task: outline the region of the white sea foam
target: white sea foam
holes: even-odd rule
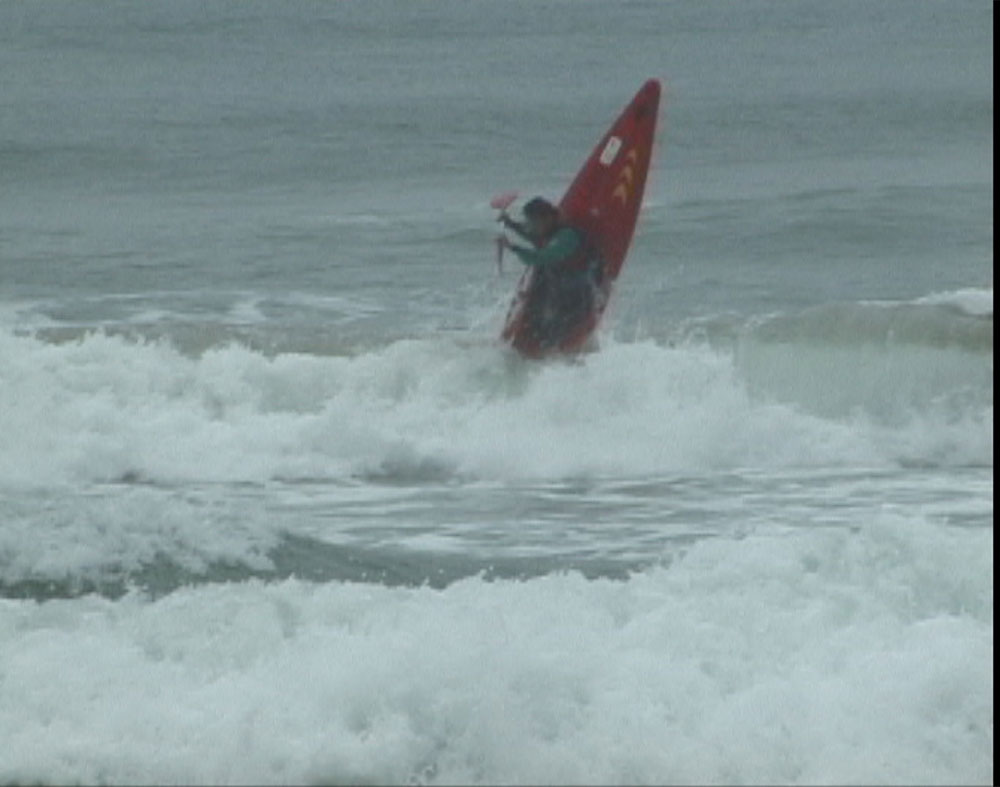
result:
[[[62,345],[0,333],[0,433],[0,483],[34,485],[131,477],[170,481],[259,481],[275,478],[331,478],[376,471],[387,465],[431,462],[465,476],[496,478],[562,478],[586,475],[616,476],[754,467],[882,464],[899,460],[992,464],[992,397],[981,395],[959,410],[903,401],[891,419],[870,411],[830,413],[795,395],[811,382],[800,375],[789,396],[758,395],[744,380],[756,378],[727,355],[701,347],[664,347],[654,343],[614,344],[576,363],[529,364],[507,356],[495,345],[463,346],[445,338],[398,341],[355,356],[284,354],[270,357],[235,344],[213,347],[197,357],[185,356],[165,341],[139,341],[96,333]],[[830,381],[830,391],[851,383],[847,372]],[[762,367],[770,380],[781,380],[780,373]]]
[[[989,783],[992,772],[992,531],[949,528],[884,512],[855,529],[801,530],[698,542],[678,560],[619,582],[556,574],[524,582],[466,579],[440,591],[350,584],[248,583],[184,589],[154,602],[134,594],[117,602],[95,597],[45,603],[0,600],[0,782],[167,783]]]
[[[993,316],[993,286],[986,288],[968,288],[932,294],[919,299],[917,303],[932,305],[947,305],[952,306],[968,314],[976,316]]]

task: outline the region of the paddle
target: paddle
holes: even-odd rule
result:
[[[518,191],[507,191],[499,194],[492,198],[490,202],[490,207],[500,211],[497,220],[500,221],[506,214],[506,210],[516,199],[518,195]],[[502,273],[502,265],[504,245],[502,240],[503,236],[499,234],[496,239],[497,255],[497,267],[498,273]]]

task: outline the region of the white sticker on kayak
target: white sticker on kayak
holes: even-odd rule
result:
[[[611,136],[605,146],[600,156],[599,160],[602,165],[608,166],[613,162],[621,147],[622,143],[622,139],[616,136]]]

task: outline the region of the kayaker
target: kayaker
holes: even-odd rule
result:
[[[509,248],[525,265],[535,268],[536,282],[532,302],[528,304],[528,316],[539,343],[545,347],[558,343],[569,329],[592,308],[599,267],[596,257],[581,231],[565,222],[557,206],[540,197],[536,197],[525,204],[522,210],[524,222],[513,221],[505,212],[499,218],[503,225],[531,243],[531,247],[514,244],[502,234],[497,242],[504,248]]]

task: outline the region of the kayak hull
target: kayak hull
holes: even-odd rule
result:
[[[523,273],[509,309],[501,337],[523,356],[537,358],[552,354],[578,352],[585,347],[601,320],[627,256],[639,215],[654,147],[661,92],[660,83],[653,78],[644,84],[599,141],[578,172],[559,204],[564,222],[582,232],[602,264],[599,280],[583,308],[572,308],[547,323],[559,325],[556,331],[541,331],[538,310],[543,307],[542,277],[529,267]]]

